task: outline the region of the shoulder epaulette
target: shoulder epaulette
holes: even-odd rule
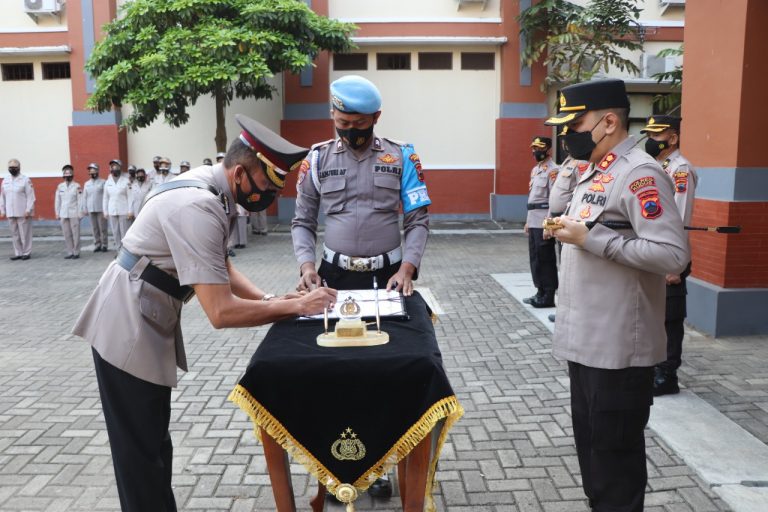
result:
[[[400,146],[414,146],[410,143],[397,140],[387,137],[381,137],[382,139],[387,140],[387,141]]]
[[[311,147],[311,151],[330,144],[335,142],[335,139],[330,139],[325,141],[314,144]]]

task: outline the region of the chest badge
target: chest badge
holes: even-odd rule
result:
[[[585,219],[589,218],[591,215],[591,207],[589,206],[585,206],[580,212],[580,218]]]
[[[610,183],[614,180],[614,176],[610,174],[598,173],[596,177],[592,179],[593,184],[589,188],[590,191],[599,192],[603,192],[606,190],[604,185]]]
[[[378,160],[379,161],[386,164],[392,164],[398,162],[399,160],[398,158],[388,153],[383,156],[379,157]]]

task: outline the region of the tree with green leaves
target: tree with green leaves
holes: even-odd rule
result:
[[[638,18],[642,9],[637,6],[637,0],[589,0],[584,7],[567,0],[542,0],[523,11],[518,18],[521,32],[526,39],[521,53],[523,61],[528,67],[540,61],[549,69],[541,90],[545,90],[551,85],[567,85],[588,80],[602,70],[606,72],[611,68],[635,74],[639,73],[639,68],[633,61],[622,56],[621,50],[635,51],[642,48],[642,41],[638,40],[639,28]]]
[[[300,0],[132,0],[125,3],[117,18],[105,26],[106,37],[97,44],[85,68],[96,80],[96,89],[87,102],[89,108],[102,113],[128,104],[132,110],[121,124],[134,131],[149,125],[162,114],[168,124],[177,127],[189,121],[188,109],[201,96],[210,95],[216,100],[216,146],[218,151],[226,150],[225,109],[234,98],[271,99],[275,89],[268,79],[283,71],[298,73],[322,51],[347,52],[353,47],[350,36],[356,26],[326,18],[315,13]]]

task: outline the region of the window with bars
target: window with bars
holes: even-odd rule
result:
[[[491,70],[495,69],[495,53],[475,52],[463,52],[461,55],[461,70]]]
[[[333,69],[336,71],[364,70],[368,70],[368,54],[364,53],[351,53],[349,54],[334,54],[333,61]]]
[[[411,53],[377,53],[377,70],[411,70]]]
[[[452,66],[453,54],[450,52],[418,52],[418,68],[421,70],[451,70]]]
[[[42,63],[42,75],[43,80],[70,79],[71,77],[70,66],[69,62],[54,62],[50,63]]]
[[[4,64],[0,65],[3,81],[13,81],[34,80],[33,63],[17,63],[15,64]]]

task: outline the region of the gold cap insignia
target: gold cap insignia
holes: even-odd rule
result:
[[[652,117],[651,117],[648,122],[649,125],[654,125],[655,123],[655,119]]]
[[[560,97],[560,105],[561,107],[565,107],[566,105],[566,99],[564,94],[561,94]]]
[[[349,427],[341,433],[340,438],[335,441],[331,448],[331,454],[338,460],[342,461],[346,460],[357,461],[362,459],[366,454],[366,449],[364,444],[357,438],[357,434]]]

